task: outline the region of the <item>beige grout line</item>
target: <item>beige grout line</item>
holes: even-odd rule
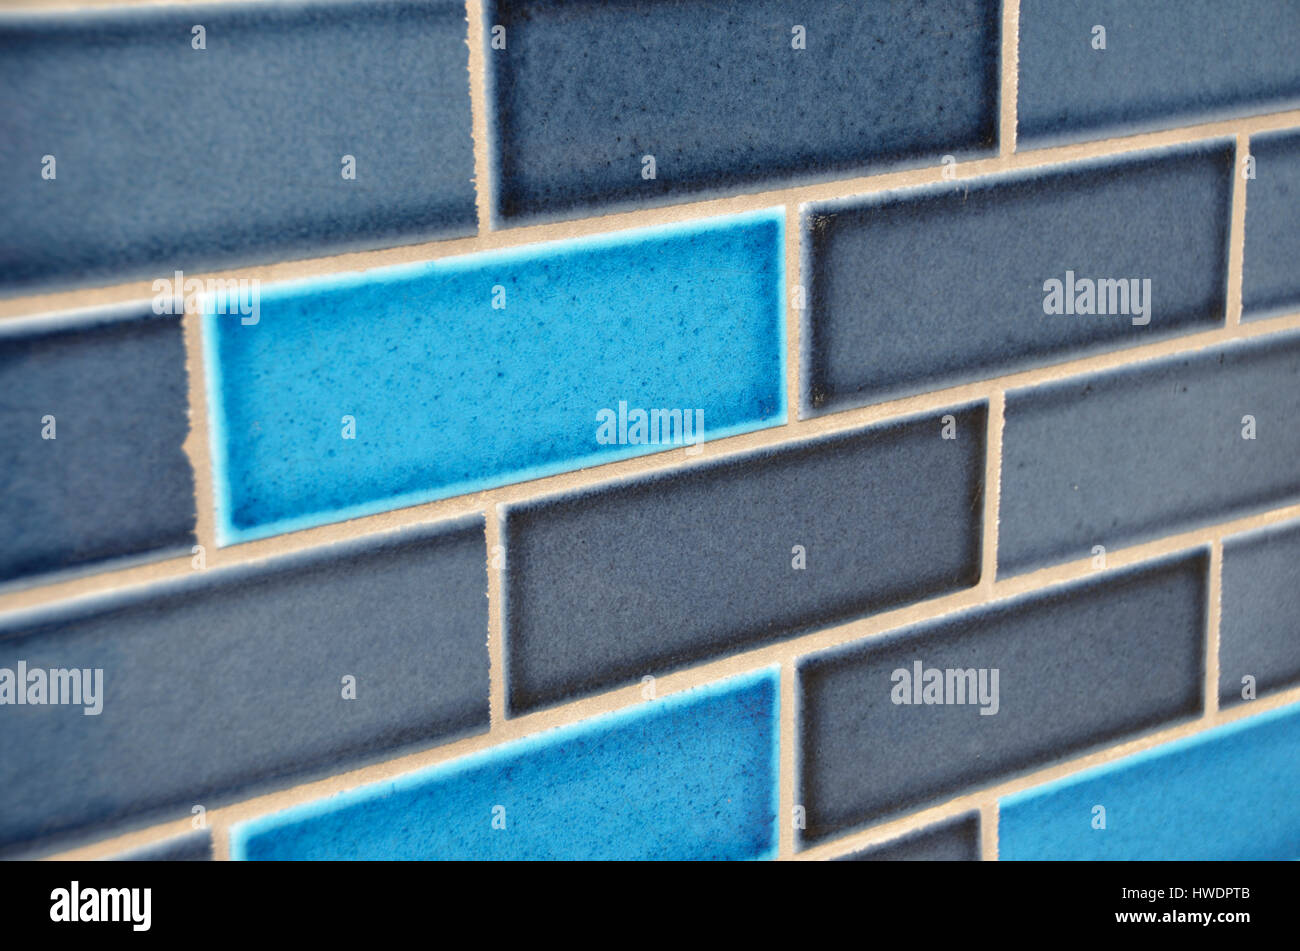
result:
[[[1255,715],[1300,702],[1300,686],[1268,697],[1237,706],[1212,718],[1194,718],[1103,749],[1053,764],[955,797],[942,803],[884,823],[850,833],[800,852],[794,857],[799,860],[820,861],[855,852],[865,847],[887,842],[906,834],[973,810],[980,810],[983,826],[985,809],[1009,795],[1067,778],[1098,766],[1109,763]],[[985,859],[989,858],[990,843],[982,831],[982,851]],[[993,857],[997,857],[995,841]]]
[[[1000,68],[1001,72],[999,114],[999,153],[1005,157],[1015,153],[1018,119],[1018,52],[1020,0],[1003,0],[1001,27],[1001,47]]]
[[[206,386],[206,371],[203,355],[201,316],[190,309],[183,317],[184,339],[188,385],[188,406],[190,429],[182,448],[190,462],[193,472],[196,514],[196,542],[201,547],[204,563],[217,552],[215,525],[215,491],[211,458]]]
[[[470,95],[477,220],[479,234],[489,231],[492,226],[493,181],[491,171],[488,126],[488,110],[484,37],[483,33],[484,15],[482,0],[466,0],[469,87]]]
[[[889,189],[943,183],[945,168],[942,164],[841,180],[734,195],[728,197],[588,216],[579,219],[520,226],[484,232],[472,237],[446,239],[369,251],[352,252],[192,275],[201,280],[255,280],[266,283],[326,276],[400,264],[418,263],[460,255],[681,222],[839,198],[856,197]],[[990,157],[956,164],[957,179],[1008,171],[1043,168],[1075,160],[1123,154],[1139,150],[1300,126],[1300,109],[1257,116]],[[152,299],[152,280],[0,299],[0,319],[50,312]]]
[[[213,859],[217,861],[229,861],[231,857],[229,827],[223,824],[211,827],[211,834]]]
[[[795,849],[794,828],[794,813],[797,782],[795,753],[796,747],[797,701],[795,660],[787,657],[781,664],[780,675],[778,791],[778,858],[787,859],[793,857]]]
[[[1242,173],[1245,161],[1249,153],[1249,135],[1239,133],[1236,137],[1236,146],[1232,177],[1231,219],[1229,238],[1229,254],[1226,323],[1231,327],[1241,323],[1247,187],[1247,183]]]
[[[999,804],[997,799],[993,798],[984,803],[980,810],[980,841],[981,861],[998,861]]]
[[[796,422],[801,416],[801,342],[803,318],[809,312],[808,288],[801,261],[801,245],[800,210],[798,204],[790,203],[785,207],[785,282],[784,293],[786,380],[787,422]],[[798,288],[800,307],[794,306],[793,296]]]
[[[1220,668],[1219,663],[1222,585],[1223,543],[1220,537],[1211,543],[1207,597],[1204,710],[1206,718],[1213,718],[1219,712],[1219,684]]]
[[[990,394],[987,405],[987,430],[985,451],[984,504],[982,523],[982,559],[980,585],[986,591],[991,592],[996,579],[1000,508],[1001,467],[1002,459],[1002,440],[1005,412],[1005,392],[998,390]]]
[[[1094,576],[1090,555],[1076,561],[997,582],[991,593],[976,587],[883,612],[773,644],[747,650],[656,677],[656,685],[660,697],[779,664],[784,675],[803,656],[1021,595]],[[458,740],[209,810],[209,825],[237,822],[448,761],[546,730],[629,708],[645,701],[639,682],[494,724],[489,730]],[[1300,503],[1108,553],[1108,570],[1115,570],[1210,544],[1222,537],[1300,518]],[[870,830],[873,842],[976,807],[989,798],[1045,781],[1051,777],[1104,760],[1105,750],[1088,757],[1035,774],[1032,780],[1017,780],[993,790],[964,795],[945,804]],[[1114,749],[1133,751],[1245,715],[1238,709],[1211,717],[1201,716],[1154,739],[1139,739]],[[122,851],[120,837],[63,853],[63,857],[95,857]],[[794,743],[785,743],[786,724],[782,725],[781,775],[790,777],[789,797],[794,795],[793,770],[798,754]],[[788,686],[782,676],[783,709],[798,712],[785,704],[786,691],[797,690],[792,678]],[[1300,700],[1300,687],[1277,695]],[[1262,699],[1245,706],[1252,711],[1269,706]],[[810,852],[820,855],[831,843],[794,856],[801,858]],[[857,838],[842,840],[857,848]]]
[[[489,664],[489,730],[496,730],[506,721],[504,660],[505,661],[503,596],[504,592],[504,546],[502,540],[500,513],[496,505],[487,507],[486,522],[488,624],[487,640]]]
[[[907,416],[930,413],[964,403],[993,400],[1000,392],[1192,352],[1234,340],[1300,329],[1300,311],[1277,318],[1249,322],[1042,367],[859,408],[827,414],[704,443],[701,452],[682,463],[681,451],[674,449],[380,513],[221,548],[209,547],[206,552],[207,568],[247,563],[362,537],[482,512],[491,506],[588,488],[625,478],[675,471],[721,456],[783,446],[801,440],[861,428]],[[178,577],[190,571],[189,556],[125,568],[106,566],[98,572],[0,591],[0,614],[126,586]],[[205,463],[207,441],[189,441],[201,503],[211,496],[211,468]],[[200,536],[212,517],[210,503],[201,510]],[[195,429],[207,427],[202,408],[193,416]],[[198,385],[197,374],[191,377],[191,389]]]

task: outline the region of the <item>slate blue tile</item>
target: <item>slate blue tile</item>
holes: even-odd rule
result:
[[[596,207],[607,209],[850,176],[871,169],[935,163],[945,154],[969,158],[995,151],[999,100],[1000,4],[994,0],[936,0],[925,4],[827,3],[805,0],[569,2],[562,0],[487,0],[484,11],[496,215],[509,221],[577,215]],[[505,49],[492,49],[492,27],[502,26]],[[796,49],[795,26],[804,27],[804,49]],[[655,159],[654,178],[644,171],[647,154]]]
[[[1300,132],[1293,131],[1253,136],[1250,141],[1250,153],[1255,162],[1255,177],[1246,181],[1246,215],[1242,297],[1243,319],[1256,319],[1300,310],[1300,270],[1296,263],[1300,258],[1300,151]]]
[[[1207,553],[1199,550],[943,618],[807,657],[798,664],[799,766],[797,801],[807,810],[803,842],[812,844],[836,834],[941,801],[955,795],[1198,715],[1203,694]],[[943,671],[947,703],[901,702],[932,670]],[[983,682],[977,704],[956,693],[958,676],[948,671],[969,671]]]
[[[486,555],[482,517],[342,543],[242,566],[201,571],[151,588],[127,590],[0,618],[0,698],[9,672],[72,668],[102,670],[90,705],[0,705],[0,851],[45,845],[42,839],[130,820],[189,818],[194,804],[211,807],[236,791],[248,794],[286,778],[338,771],[381,756],[484,729],[488,725]]]
[[[930,826],[882,844],[870,847],[840,858],[844,861],[981,861],[980,826],[978,813],[972,812],[948,821]]]
[[[361,2],[245,3],[0,15],[0,232],[0,294],[53,286],[171,276],[173,268],[206,269],[392,245],[474,232],[476,221],[464,3],[459,0],[365,0]],[[205,27],[205,49],[193,49],[195,24]],[[344,179],[344,155],[355,157],[355,179]],[[42,178],[46,154],[55,158],[53,179]]]
[[[185,354],[179,317],[155,317],[146,306],[0,322],[0,525],[0,582],[108,563],[188,553],[194,540],[195,511],[193,473],[182,446],[189,430]]]
[[[634,478],[503,507],[505,669],[508,710],[521,713],[892,607],[973,586],[980,575],[986,406],[979,404],[700,463],[671,473]],[[943,439],[944,420],[950,413],[955,439]]]
[[[1300,762],[1300,705],[1293,704],[1151,749],[1055,782],[1019,792],[1000,801],[999,858],[1006,860],[1295,860],[1300,854]],[[1093,829],[1095,805],[1105,808],[1105,829]]]
[[[1300,523],[1292,522],[1262,530],[1233,536],[1224,541],[1219,654],[1221,707],[1246,701],[1244,677],[1252,677],[1255,696],[1300,684]]]
[[[707,439],[784,422],[783,217],[776,211],[566,241],[264,288],[257,316],[210,313],[205,324],[220,539],[225,544],[662,450],[667,442],[638,444],[636,430],[601,432],[601,414],[662,409],[684,411],[677,424],[701,422]]]
[[[802,227],[809,306],[804,315],[803,415],[837,410],[1218,326],[1224,319],[1234,151],[1230,140],[1151,151],[803,206]],[[1077,295],[1086,285],[1091,296],[1102,279],[1126,284],[1090,303]],[[1054,280],[1073,306],[1051,301],[1047,282]],[[1076,313],[1075,302],[1090,308],[1108,313]]]
[[[210,833],[206,830],[197,830],[190,833],[147,845],[113,857],[114,861],[208,861],[213,859],[213,847]]]
[[[554,859],[757,859],[774,857],[777,843],[778,691],[775,667],[534,735],[486,751],[235,826],[231,831],[232,858],[270,860]]]
[[[999,531],[999,575],[1015,574],[1060,561],[1092,557],[1094,545],[1113,549],[1300,500],[1300,428],[1300,333],[1262,337],[1008,393],[1004,429]],[[1253,416],[1255,438],[1248,439],[1251,422]]]
[[[1021,0],[1019,16],[1018,147],[1039,147],[1084,139],[1107,137],[1300,107],[1300,63],[1295,54],[1295,37],[1300,34],[1300,7],[1290,0],[1150,0],[1091,0],[1087,3],[1063,3],[1058,0]],[[1105,27],[1105,50],[1094,49],[1094,26]]]

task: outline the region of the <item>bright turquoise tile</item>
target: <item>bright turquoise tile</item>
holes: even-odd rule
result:
[[[232,858],[265,860],[568,859],[745,859],[774,857],[777,842],[778,676],[774,667],[532,736],[463,758],[235,826],[232,830]]]
[[[1294,859],[1300,852],[1300,705],[1290,705],[1131,756],[1058,782],[1023,791],[1000,800],[999,855],[1001,859],[1124,860],[1191,860]],[[1105,807],[1106,829],[1093,829],[1094,806]]]
[[[220,541],[232,543],[662,450],[664,445],[598,441],[598,411],[669,409],[701,411],[705,439],[784,423],[783,216],[767,211],[264,287],[255,314],[208,315],[204,321]],[[345,416],[353,419],[355,438],[344,439]]]

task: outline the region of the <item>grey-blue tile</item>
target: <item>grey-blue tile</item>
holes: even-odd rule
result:
[[[464,3],[459,0],[330,2],[141,6],[78,12],[0,14],[0,229],[0,293],[144,277],[171,278],[173,268],[206,269],[406,243],[474,232],[476,221]],[[346,179],[345,155],[355,159],[355,177]]]
[[[1292,522],[1230,537],[1224,541],[1219,654],[1221,705],[1226,706],[1300,683],[1300,522]]]
[[[1018,147],[1035,147],[1213,121],[1234,116],[1292,109],[1300,107],[1300,59],[1296,55],[1296,38],[1300,33],[1300,6],[1290,0],[1150,0],[1091,0],[1087,3],[1065,3],[1058,0],[1020,0],[1019,15]]]
[[[804,316],[803,415],[833,411],[1218,326],[1224,321],[1234,145],[1221,140],[1203,143],[807,205],[802,214],[805,277],[810,301]]]
[[[664,474],[635,478],[509,506],[503,518],[505,676],[509,712],[521,713],[895,606],[971,587],[980,577],[986,405],[975,405],[701,462]]]
[[[93,565],[189,553],[194,540],[195,507],[192,469],[182,447],[189,431],[186,362],[180,318],[154,315],[144,308],[8,321],[0,325],[0,525],[0,583],[84,569]]]
[[[925,4],[825,3],[812,0],[657,0],[578,0],[487,0],[484,14],[496,214],[512,222],[543,217],[570,217],[594,208],[626,207],[861,174],[868,169],[935,163],[945,154],[966,158],[995,151],[999,99],[1000,5],[996,0],[934,0]]]
[[[1259,337],[1007,393],[1003,438],[998,565],[999,576],[1015,574],[1063,561],[1096,557],[1097,545],[1109,550],[1300,500],[1300,426],[1300,334],[1292,332]]]
[[[805,844],[938,802],[947,798],[1199,714],[1203,694],[1207,552],[1200,550],[1098,576],[969,611],[807,657],[798,664],[799,765],[797,800],[806,810]]]
[[[841,857],[843,861],[981,861],[980,824],[978,813],[971,812],[948,821],[929,826],[881,844]]]
[[[149,844],[113,857],[114,861],[208,861],[213,859],[213,846],[210,832],[204,829]]]
[[[190,818],[194,805],[206,807],[286,781],[349,767],[486,728],[488,721],[486,550],[483,520],[481,516],[355,540],[236,567],[205,570],[148,588],[124,590],[0,618],[0,698],[27,679],[29,700],[38,671],[79,669],[89,692],[76,704],[0,705],[0,850],[21,851],[115,823]],[[60,698],[77,700],[68,682]]]
[[[1246,180],[1246,211],[1242,298],[1243,319],[1263,318],[1300,310],[1300,219],[1300,131],[1290,130],[1284,132],[1256,135],[1250,139],[1250,154],[1254,164],[1254,177]]]

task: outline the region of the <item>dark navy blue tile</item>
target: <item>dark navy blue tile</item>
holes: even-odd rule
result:
[[[113,857],[114,861],[210,861],[213,857],[213,847],[210,833],[205,830],[197,830],[188,834],[171,838],[132,850]]]
[[[999,92],[1000,4],[993,0],[936,0],[925,4],[825,3],[812,0],[674,1],[489,0],[485,4],[485,37],[496,186],[494,213],[509,220],[573,216],[589,209],[631,206],[853,175],[872,169],[937,162],[945,153],[963,157],[991,154],[996,144]]]
[[[505,672],[509,710],[520,713],[895,606],[969,587],[979,581],[986,408],[981,404],[694,464],[676,472],[636,478],[508,506],[503,520]],[[954,439],[944,439],[945,420]]]
[[[194,539],[195,511],[193,472],[182,447],[189,430],[185,355],[180,318],[152,315],[147,308],[0,322],[0,525],[0,582],[126,559],[188,554]]]
[[[414,528],[232,568],[207,570],[144,590],[124,591],[0,618],[0,700],[15,698],[25,664],[30,699],[40,671],[81,669],[86,690],[80,704],[0,705],[0,849],[15,848],[67,832],[139,818],[190,818],[194,805],[212,806],[233,791],[252,792],[285,777],[331,773],[405,749],[480,730],[488,725],[486,555],[482,517]]]
[[[1172,860],[1176,861],[1291,860],[1300,859],[1300,755],[1300,705],[1295,704],[1169,743],[1006,798],[1000,801],[999,857],[1004,860]]]
[[[474,232],[476,222],[464,4],[458,0],[367,0],[363,2],[245,3],[0,15],[0,242],[0,293],[58,285],[170,276],[173,268],[204,269],[398,244]],[[345,155],[355,158],[355,178],[345,178]],[[205,49],[196,49],[195,25],[203,27]]]
[[[1300,523],[1295,522],[1230,537],[1224,541],[1219,655],[1220,673],[1220,704],[1226,706],[1300,683]]]
[[[806,809],[805,841],[810,843],[944,799],[1199,714],[1203,690],[1207,552],[1196,552],[1107,574],[934,621],[808,657],[799,663],[799,773],[797,799]]]
[[[1000,499],[998,574],[1015,574],[1057,562],[1095,557],[1094,546],[1113,549],[1300,500],[1300,426],[1300,334],[1288,333],[1243,341],[1007,393]]]
[[[809,299],[803,334],[804,415],[865,404],[1217,326],[1224,320],[1231,195],[1232,142],[1218,141],[976,179],[814,204],[803,209],[803,244]]]
[[[1059,0],[1021,0],[1019,14],[1018,145],[1037,147],[1090,138],[1101,138],[1300,107],[1300,60],[1296,55],[1296,38],[1300,33],[1300,7],[1291,0],[1174,0],[1091,0],[1087,3],[1070,3]]]
[[[261,292],[258,314],[236,315],[213,300],[204,324],[214,450],[218,540],[226,544],[364,515],[780,424],[785,420],[783,214],[768,210],[274,285]]]
[[[1243,319],[1267,317],[1300,310],[1300,228],[1300,130],[1253,136],[1250,141],[1250,153],[1255,163],[1254,178],[1246,181],[1246,212],[1242,299]]]
[[[776,852],[778,795],[778,680],[775,668],[698,688],[541,733],[450,762],[237,825],[232,830],[232,858],[260,860],[691,860],[772,858]]]
[[[876,845],[840,858],[845,861],[981,861],[980,827],[979,814],[972,812],[957,818],[922,829],[882,844]]]

